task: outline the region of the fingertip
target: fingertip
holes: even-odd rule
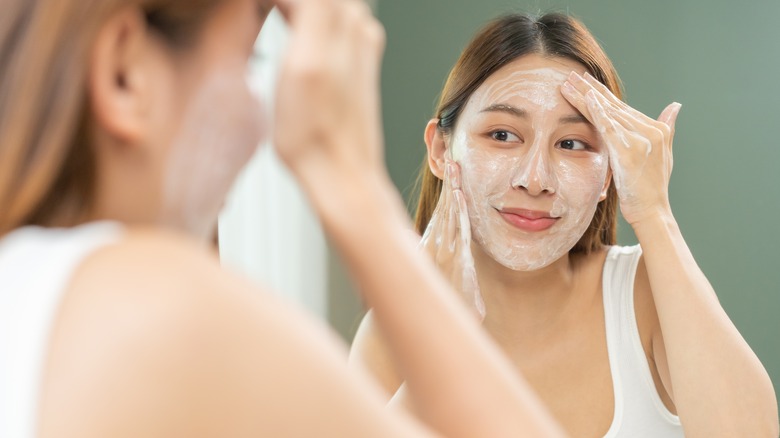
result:
[[[682,104],[678,102],[674,102],[672,105],[674,106],[674,114],[675,118],[679,113],[681,109],[682,105]]]
[[[659,120],[666,124],[670,127],[673,127],[676,121],[678,115],[680,111],[682,105],[678,102],[674,102],[667,106],[664,110],[659,118]]]

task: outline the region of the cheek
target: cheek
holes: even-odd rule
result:
[[[599,156],[586,163],[579,163],[561,162],[559,169],[560,195],[569,201],[569,205],[584,207],[589,207],[598,203],[607,175],[607,171],[608,167],[606,157]]]
[[[513,170],[518,164],[518,158],[502,154],[490,153],[470,148],[460,161],[463,190],[467,197],[470,207],[478,207],[482,204],[489,203],[493,200],[501,197],[510,189]]]
[[[194,99],[190,114],[186,136],[192,138],[189,145],[193,158],[198,155],[215,160],[208,165],[223,169],[215,178],[231,178],[248,160],[261,140],[266,130],[262,106],[258,98],[252,93],[245,81],[238,80],[226,75],[216,75],[203,85],[198,96]]]
[[[177,136],[170,153],[167,176],[167,203],[179,210],[197,212],[213,210],[213,205],[219,206],[240,170],[253,154],[261,138],[264,129],[262,107],[247,89],[244,81],[238,80],[232,75],[216,74],[202,82],[196,94],[190,99]]]

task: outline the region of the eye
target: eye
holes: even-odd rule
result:
[[[491,139],[501,142],[521,142],[520,138],[516,135],[508,131],[504,130],[497,130],[490,133]]]
[[[587,150],[589,146],[581,141],[577,140],[569,139],[565,139],[567,140],[562,140],[559,144],[562,149],[578,151],[581,150]]]

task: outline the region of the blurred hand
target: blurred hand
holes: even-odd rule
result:
[[[280,157],[305,186],[318,183],[312,179],[323,178],[323,173],[348,178],[356,172],[384,173],[379,87],[380,63],[384,48],[384,30],[363,0],[276,0],[275,3],[288,21],[290,32],[288,51],[282,65],[276,99],[276,119],[274,143]]]

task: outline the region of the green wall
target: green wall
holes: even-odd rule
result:
[[[423,129],[434,108],[436,99],[447,73],[463,47],[481,24],[502,11],[566,11],[582,19],[602,44],[623,78],[628,103],[642,111],[657,116],[666,104],[676,100],[682,103],[675,142],[675,166],[671,186],[673,211],[698,262],[714,286],[725,309],[769,371],[777,391],[780,387],[780,267],[776,266],[776,253],[780,243],[780,193],[777,167],[780,162],[780,74],[780,0],[753,0],[746,2],[719,0],[528,1],[484,0],[389,0],[379,2],[379,17],[387,29],[388,39],[383,71],[383,105],[386,136],[387,162],[393,179],[407,198],[424,154]],[[626,244],[636,242],[630,229],[624,224],[620,230],[620,242]]]

